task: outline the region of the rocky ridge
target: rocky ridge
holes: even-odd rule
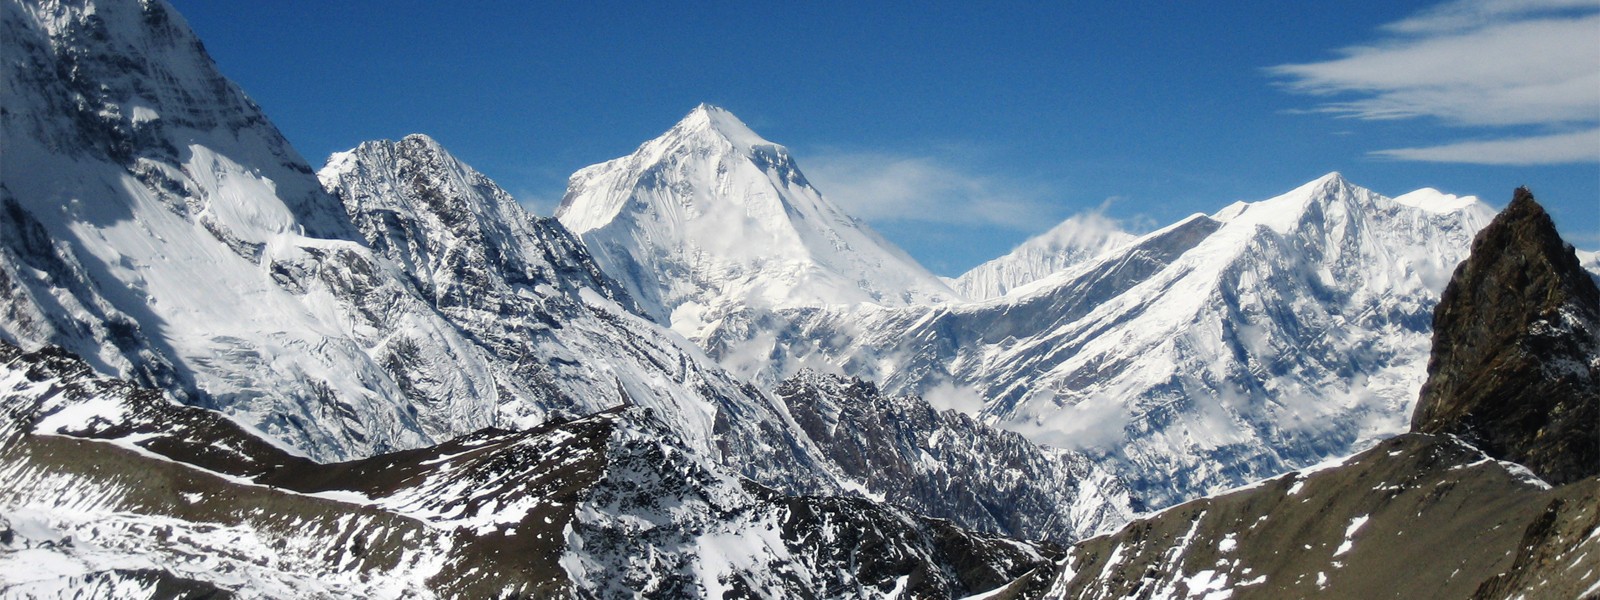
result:
[[[699,456],[646,408],[626,407],[523,431],[485,430],[438,445],[328,465],[289,454],[215,412],[176,404],[159,392],[97,376],[81,361],[55,348],[29,354],[0,343],[0,406],[4,417],[0,469],[7,481],[0,496],[0,594],[49,595],[87,587],[131,595],[196,590],[219,597],[607,597],[638,592],[646,597],[718,597],[729,591],[764,597],[956,597],[995,587],[1049,563],[1059,548],[978,534],[863,499],[787,496],[737,477]]]

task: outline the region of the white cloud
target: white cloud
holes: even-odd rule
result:
[[[1600,155],[1600,128],[1584,131],[1552,135],[1450,143],[1438,146],[1394,149],[1377,151],[1373,155],[1400,160],[1521,166],[1525,165],[1594,162]]]
[[[1273,66],[1267,71],[1286,78],[1289,90],[1331,98],[1315,110],[1358,119],[1378,120],[1429,117],[1454,127],[1523,127],[1522,137],[1445,144],[1434,147],[1385,150],[1374,154],[1400,159],[1497,164],[1538,164],[1600,160],[1600,146],[1583,146],[1600,120],[1600,3],[1595,0],[1459,0],[1443,4],[1382,27],[1387,36],[1373,44],[1342,49],[1342,57],[1327,61]],[[1528,151],[1518,162],[1495,152]],[[1556,148],[1540,148],[1539,143],[1562,144]],[[1526,127],[1543,128],[1528,134]]]
[[[1024,231],[1038,229],[1042,215],[1053,215],[1053,208],[1042,199],[1043,193],[973,173],[930,156],[909,156],[878,152],[825,152],[805,159],[805,170],[808,177],[822,193],[852,215],[867,221],[901,221],[991,225]]]
[[[985,405],[984,397],[972,386],[962,385],[947,381],[934,386],[924,391],[921,397],[937,410],[954,410],[971,416],[975,416],[982,411]]]
[[[1593,121],[1600,113],[1600,14],[1573,19],[1543,19],[1507,23],[1400,40],[1380,45],[1345,49],[1345,57],[1331,61],[1271,67],[1271,72],[1293,78],[1291,89],[1316,94],[1351,92],[1368,97],[1323,105],[1324,111],[1368,119],[1387,119],[1432,116],[1460,125],[1506,125]]]
[[[1090,399],[1068,407],[1063,407],[1043,419],[1016,419],[997,423],[1000,427],[1020,434],[1034,442],[1071,450],[1113,450],[1126,441],[1126,429],[1132,418],[1127,408],[1115,400],[1103,399]]]

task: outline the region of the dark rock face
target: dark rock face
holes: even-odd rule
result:
[[[1551,219],[1526,188],[1520,188],[1509,206],[1475,239],[1470,258],[1458,267],[1435,313],[1432,357],[1413,421],[1413,432],[1456,434],[1495,457],[1520,463],[1557,486],[1600,473],[1600,291],[1556,231]]]
[[[779,385],[774,394],[784,401],[799,427],[843,472],[889,502],[929,516],[950,519],[965,527],[1026,539],[1044,539],[1064,543],[1080,540],[1130,520],[1137,509],[1121,481],[1082,454],[1035,445],[1019,434],[990,427],[969,416],[952,410],[940,411],[918,396],[888,396],[871,383],[805,370]]]

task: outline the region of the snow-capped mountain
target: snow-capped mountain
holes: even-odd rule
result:
[[[1140,498],[1157,507],[1343,455],[1404,430],[1424,371],[1431,311],[1454,265],[1466,255],[1471,237],[1490,217],[1482,202],[1423,191],[1391,200],[1330,174],[1271,200],[1234,204],[1212,216],[1197,215],[1029,285],[1023,292],[981,303],[891,309],[790,311],[745,327],[774,342],[767,378],[778,379],[791,368],[821,365],[877,382],[890,394],[954,387],[984,400],[978,415],[986,422],[1023,433],[1038,442],[1086,451],[1115,465]],[[706,343],[713,353],[746,344],[751,334],[726,326]]]
[[[0,263],[6,302],[0,335],[27,348],[56,344],[87,358],[98,371],[169,390],[186,402],[217,408],[313,457],[350,458],[435,442],[492,425],[526,425],[554,414],[582,414],[632,401],[680,419],[681,432],[702,450],[790,453],[780,413],[758,407],[772,401],[717,371],[697,350],[633,314],[625,293],[605,280],[576,243],[553,222],[532,220],[487,180],[420,140],[407,151],[369,147],[372,164],[363,169],[348,155],[340,204],[243,93],[221,76],[177,14],[162,2],[7,2],[0,5],[8,41],[4,48],[6,158]],[[771,464],[769,474],[806,481],[821,471],[792,456]],[[713,436],[720,405],[730,403],[762,418],[720,426],[728,435]]]
[[[732,381],[704,356],[644,320],[618,311],[600,312],[592,305],[600,293],[627,302],[625,294],[601,274],[558,222],[528,216],[509,195],[423,135],[396,142],[369,142],[350,152],[336,154],[320,174],[377,252],[403,266],[425,298],[491,357],[498,387],[516,392],[499,403],[503,423],[538,424],[551,411],[587,415],[620,402],[610,389],[622,387],[626,401],[653,408],[705,456],[719,456],[746,477],[785,489],[816,492],[853,489],[978,529],[1030,539],[1076,540],[1131,518],[1130,498],[1118,479],[1077,455],[1042,449],[1012,433],[999,431],[963,416],[941,415],[916,398],[884,399],[819,375],[797,380],[770,396]],[[886,426],[918,439],[916,444],[876,447],[872,464],[850,459],[866,444],[873,445]],[[436,369],[408,364],[394,373],[397,378],[434,375]],[[813,423],[829,403],[834,404],[826,436]],[[953,451],[982,449],[983,459]],[[994,472],[992,465],[1011,464],[1009,471]],[[661,385],[663,363],[671,379]],[[944,442],[922,449],[934,437]]]
[[[1511,204],[1474,240],[1471,257],[1458,268],[1437,308],[1432,356],[1412,432],[1392,438],[1365,452],[1213,497],[1182,504],[1072,548],[1047,585],[1033,577],[1012,585],[1040,590],[1045,597],[1086,599],[1130,597],[1207,598],[1360,597],[1589,598],[1600,591],[1600,436],[1594,427],[1600,404],[1600,291],[1528,191],[1520,188]]]
[[[1094,212],[1072,216],[1051,229],[1024,242],[1007,254],[979,265],[950,282],[952,287],[968,299],[981,300],[1002,296],[1015,289],[1125,245],[1137,237],[1124,231],[1113,221]]]
[[[522,431],[485,430],[438,445],[327,465],[289,454],[216,412],[177,404],[155,391],[94,375],[85,363],[55,348],[29,354],[0,341],[0,571],[0,594],[9,597],[166,597],[357,598],[612,597],[717,598],[740,592],[763,597],[960,597],[994,588],[1031,571],[1047,569],[1060,547],[978,534],[869,500],[784,495],[739,478],[699,453],[648,408],[626,407]]]
[[[333,156],[319,176],[345,207],[374,252],[400,266],[419,294],[484,356],[495,388],[478,393],[493,398],[499,426],[529,427],[554,415],[572,417],[628,403],[654,409],[705,456],[721,456],[756,480],[779,487],[822,492],[836,489],[825,460],[801,438],[781,405],[762,392],[728,376],[693,345],[632,312],[633,305],[626,292],[602,274],[576,239],[554,220],[532,217],[492,181],[453,157],[429,137],[414,135],[397,142],[376,141]],[[392,332],[400,349],[386,365],[408,394],[422,382],[458,377],[449,366],[418,362],[412,354],[423,342],[407,342],[404,330]],[[428,401],[410,396],[397,400]]]
[[[0,316],[0,337],[27,347],[56,343],[87,359],[98,370],[169,390],[189,402],[217,407],[309,453],[328,458],[423,444],[440,435],[480,428],[493,418],[484,390],[493,390],[484,362],[473,357],[468,344],[365,248],[338,202],[328,196],[307,166],[254,104],[219,73],[180,17],[162,2],[9,2],[0,3],[0,27],[5,30],[2,115],[6,149],[0,217],[0,281],[7,308]],[[420,341],[420,361],[454,364],[459,376],[418,389],[443,410],[407,409],[386,400],[404,395],[385,369],[389,328],[403,329]]]
[[[241,92],[220,76],[177,14],[163,3],[2,3],[7,45],[6,164],[0,220],[0,338],[29,350],[54,345],[85,357],[96,372],[165,390],[183,402],[217,409],[267,439],[318,460],[347,459],[430,445],[491,426],[519,429],[626,405],[648,409],[700,458],[783,492],[824,494],[878,488],[891,472],[846,472],[795,423],[783,401],[726,373],[690,342],[641,316],[632,295],[602,272],[581,244],[557,220],[531,217],[501,189],[424,136],[367,144],[332,157],[318,179]],[[1072,509],[1097,514],[1110,497],[1084,494]],[[1071,482],[1045,479],[1040,485],[1068,488]],[[1088,534],[1075,523],[1067,536]]]
[[[697,341],[732,309],[869,304],[892,306],[937,302],[955,297],[952,291],[903,252],[823,197],[805,178],[785,147],[763,140],[728,111],[702,104],[660,137],[645,143],[631,155],[582,169],[575,174],[555,216],[583,240],[604,270],[622,283],[650,316]]]

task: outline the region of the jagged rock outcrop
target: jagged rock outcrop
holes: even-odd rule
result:
[[[1560,484],[1600,474],[1600,291],[1528,188],[1518,188],[1509,206],[1474,239],[1471,257],[1459,266],[1435,313],[1432,359],[1413,421],[1414,432],[1456,434],[1495,457],[1525,465],[1551,483]]]
[[[1045,539],[1065,543],[1081,539],[1127,522],[1138,509],[1122,481],[1082,454],[1039,446],[1016,433],[993,428],[955,410],[939,410],[918,396],[886,396],[871,383],[807,370],[780,384],[773,392],[784,402],[803,431],[846,475],[859,482],[869,494],[929,516],[950,519],[969,527],[1023,539]]]

